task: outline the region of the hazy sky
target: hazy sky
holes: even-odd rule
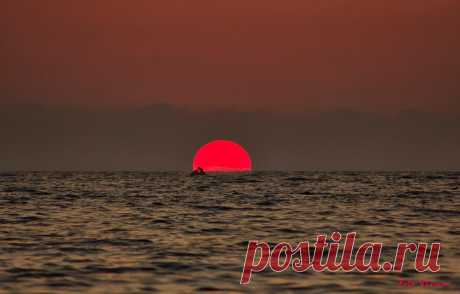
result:
[[[255,169],[374,169],[460,169],[460,0],[233,0],[229,1],[177,0],[97,0],[7,0],[0,3],[0,170],[138,169],[155,170],[190,170],[194,152],[203,144],[214,139],[230,139],[241,143],[251,155]]]
[[[460,82],[460,0],[286,0],[234,0],[230,1],[200,0],[189,1],[169,0],[160,1],[88,0],[71,1],[55,0],[12,0],[2,2],[0,9],[1,57],[0,78],[0,95],[2,102],[28,101],[66,105],[98,106],[103,105],[147,105],[160,102],[196,107],[234,107],[245,110],[269,108],[278,111],[344,108],[385,111],[412,109],[460,112]]]
[[[231,139],[243,145],[251,156],[255,170],[407,170],[460,169],[460,116],[412,112],[406,112],[395,115],[380,115],[348,111],[316,112],[293,115],[258,112],[216,111],[201,114],[163,105],[142,108],[109,110],[50,109],[46,107],[26,106],[0,108],[0,170],[191,170],[194,155],[200,146],[213,139]]]

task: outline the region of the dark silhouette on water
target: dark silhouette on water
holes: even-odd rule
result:
[[[204,175],[206,175],[205,170],[204,172],[203,168],[199,167],[198,168],[192,171],[191,176]]]

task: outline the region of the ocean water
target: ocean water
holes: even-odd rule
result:
[[[460,172],[379,173],[335,172],[257,172],[249,174],[230,174],[189,177],[187,173],[143,173],[139,172],[89,173],[0,173],[0,293],[191,293],[195,292],[248,293],[432,293],[460,293]],[[295,273],[290,270],[280,273],[268,271],[254,274],[251,283],[245,287],[239,284],[247,241],[255,239],[272,243],[283,241],[295,243],[306,240],[312,242],[318,233],[329,233],[334,231],[358,233],[358,242],[383,242],[385,247],[383,259],[392,261],[396,242],[442,242],[440,258],[441,271],[437,273],[419,273],[408,267],[402,273],[314,272]],[[404,287],[399,285],[399,279],[427,280],[448,283],[449,287]]]

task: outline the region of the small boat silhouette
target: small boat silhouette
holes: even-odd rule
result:
[[[197,169],[193,170],[191,174],[190,174],[191,176],[206,175],[205,170],[204,172],[203,168],[199,167]]]

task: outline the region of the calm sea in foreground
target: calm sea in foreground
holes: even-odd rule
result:
[[[456,293],[460,291],[460,172],[380,173],[258,172],[249,174],[217,175],[190,177],[185,173],[147,173],[129,172],[107,173],[40,173],[0,173],[0,293],[66,293],[70,292],[101,293],[189,293],[193,292],[250,293],[428,293],[433,292]],[[294,243],[306,240],[312,242],[318,233],[330,233],[334,231],[358,233],[358,243],[369,241],[384,242],[384,260],[392,261],[396,242],[442,242],[439,273],[417,273],[406,265],[403,273],[317,273],[313,272],[295,273],[290,270],[282,273],[266,272],[254,274],[250,286],[239,286],[243,260],[248,240],[258,239],[273,243],[283,241]],[[399,285],[400,278],[449,283],[449,287],[435,288],[419,286],[408,288]]]

